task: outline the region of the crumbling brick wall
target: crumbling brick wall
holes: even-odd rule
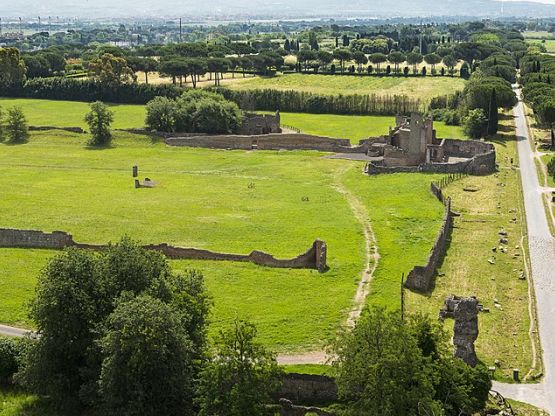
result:
[[[327,244],[320,240],[315,240],[311,247],[304,253],[291,259],[277,259],[272,255],[259,251],[254,251],[247,255],[220,253],[200,249],[176,247],[164,243],[155,245],[144,245],[145,249],[160,251],[170,258],[179,259],[192,259],[249,262],[263,266],[282,268],[302,268],[315,269],[322,273],[327,270]],[[48,233],[32,230],[0,229],[0,247],[11,248],[62,249],[68,247],[97,250],[101,250],[107,247],[106,245],[85,244],[75,242],[71,234],[59,231]]]
[[[427,263],[423,266],[416,266],[410,271],[405,283],[405,287],[420,292],[427,292],[432,288],[435,272],[443,260],[447,250],[452,229],[453,219],[453,215],[451,211],[451,199],[443,196],[441,189],[435,183],[431,183],[431,192],[445,205],[445,211],[441,227],[430,253]]]
[[[59,231],[55,231],[51,233],[47,233],[40,231],[30,230],[7,229],[3,228],[0,231],[0,247],[8,248],[12,247],[21,248],[27,248],[62,249],[66,247],[74,245],[74,243],[71,235],[67,233]]]

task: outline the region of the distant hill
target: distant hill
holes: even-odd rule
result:
[[[21,16],[34,17],[38,16],[95,17],[196,16],[247,16],[302,17],[420,17],[443,16],[494,17],[506,16],[525,17],[555,17],[555,5],[526,1],[514,1],[504,2],[493,0],[398,0],[394,1],[372,0],[216,0],[205,2],[199,2],[195,0],[121,0],[117,1],[109,0],[19,0],[5,3],[0,7],[0,16]]]

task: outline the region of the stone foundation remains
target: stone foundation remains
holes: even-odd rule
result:
[[[166,144],[172,146],[198,147],[216,149],[245,150],[312,150],[328,152],[353,153],[366,153],[368,148],[366,144],[355,146],[351,146],[349,139],[339,139],[306,134],[286,133],[272,133],[263,135],[221,135],[177,137],[172,137],[165,140]]]
[[[451,199],[444,197],[440,188],[436,183],[431,183],[431,192],[445,205],[445,211],[441,227],[438,235],[430,253],[427,263],[423,266],[415,266],[409,273],[405,283],[405,287],[420,292],[427,292],[431,290],[433,286],[435,272],[443,260],[449,243],[449,240],[452,229],[453,217],[451,210]]]
[[[299,403],[317,405],[326,405],[337,401],[338,397],[337,385],[334,378],[321,375],[315,375],[292,373],[288,373],[284,376],[282,387],[278,394],[279,398],[285,398],[295,403]]]
[[[242,125],[237,133],[241,135],[257,135],[275,133],[281,133],[281,120],[279,111],[276,111],[275,115],[250,113],[246,112],[243,115]]]
[[[248,262],[263,266],[282,268],[302,268],[315,269],[321,272],[327,271],[327,243],[317,239],[306,252],[292,259],[277,259],[271,255],[260,251],[254,251],[247,255],[220,253],[200,249],[176,247],[164,243],[156,245],[144,245],[145,249],[160,251],[168,257],[176,259],[191,259]],[[75,242],[71,234],[59,231],[48,233],[32,230],[0,229],[0,247],[7,248],[62,249],[68,247],[73,247],[86,249],[99,250],[106,248],[106,245],[83,244]]]
[[[477,366],[478,360],[475,351],[474,343],[479,334],[478,325],[479,302],[475,297],[469,297],[465,298],[452,295],[445,300],[444,306],[439,313],[439,318],[443,321],[447,318],[452,318],[455,320],[453,341],[454,349],[454,356],[463,360],[469,365],[473,367]]]

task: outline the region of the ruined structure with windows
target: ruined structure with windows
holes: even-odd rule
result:
[[[492,144],[474,140],[438,139],[433,124],[433,119],[424,117],[418,113],[412,113],[410,117],[404,116],[396,116],[396,128],[390,128],[389,135],[376,138],[368,139],[368,155],[375,158],[367,166],[367,173],[372,174],[378,173],[422,171],[445,173],[467,172],[473,174],[488,174],[495,171],[495,150]]]

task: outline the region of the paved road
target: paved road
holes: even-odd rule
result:
[[[510,385],[495,383],[494,388],[506,397],[530,403],[543,408],[548,411],[551,415],[555,415],[555,240],[551,235],[543,202],[542,191],[534,160],[534,153],[529,139],[527,122],[522,102],[518,102],[514,109],[520,169],[524,198],[529,241],[529,249],[532,277],[537,303],[538,320],[541,346],[543,350],[544,378],[542,383],[538,385]]]
[[[12,327],[3,325],[0,325],[0,335],[22,337],[28,333],[29,333],[29,330]]]

